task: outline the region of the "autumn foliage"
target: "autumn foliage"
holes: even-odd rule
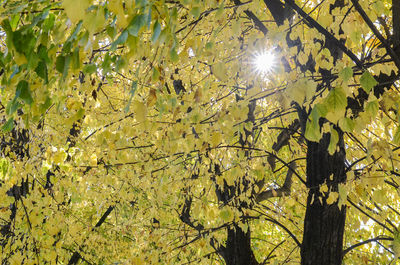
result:
[[[398,89],[400,74],[400,1],[332,0],[252,0],[248,1],[198,0],[109,0],[105,1],[83,0],[7,0],[0,3],[0,244],[2,264],[217,264],[240,265],[283,264],[317,265],[362,264],[395,264],[400,252],[400,192],[400,126],[400,94]],[[258,56],[269,53],[272,64],[268,70],[261,70],[255,66]]]

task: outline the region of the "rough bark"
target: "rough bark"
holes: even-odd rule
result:
[[[395,48],[399,48],[398,47],[400,44],[400,0],[393,0],[392,2],[392,6],[393,24],[393,44]]]
[[[251,248],[250,230],[244,232],[236,223],[233,227],[229,227],[228,229],[226,245],[222,251],[222,255],[227,265],[257,265],[259,264],[256,259]]]
[[[345,154],[343,137],[343,133],[339,131],[339,151],[330,156],[327,150],[330,139],[329,134],[325,134],[319,143],[311,142],[307,142],[308,147],[307,158],[307,177],[306,184],[309,189],[304,227],[303,239],[301,251],[301,265],[340,265],[342,262],[342,252],[346,210],[344,206],[340,210],[337,203],[329,205],[326,201],[330,193],[320,194],[320,185],[324,183],[328,185],[330,192],[338,191],[338,184],[345,181]]]

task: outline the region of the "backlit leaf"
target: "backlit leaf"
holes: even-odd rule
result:
[[[329,92],[329,93],[324,102],[324,104],[327,108],[328,112],[326,116],[327,119],[334,123],[338,123],[337,122],[340,118],[344,116],[347,104],[347,99],[346,94],[343,88],[339,86],[334,88]]]
[[[77,23],[85,17],[85,13],[86,9],[90,6],[90,0],[65,0],[61,3],[68,17],[73,23]]]
[[[33,103],[33,99],[31,93],[28,82],[24,80],[23,80],[18,83],[16,91],[16,95],[20,98],[27,104],[31,105]]]
[[[215,76],[220,80],[222,81],[226,81],[228,77],[227,76],[227,70],[225,66],[225,63],[221,62],[218,62],[212,66],[212,71]]]
[[[378,84],[378,83],[375,79],[369,72],[370,71],[365,71],[362,75],[360,79],[360,83],[362,88],[368,93],[371,91],[374,86]]]

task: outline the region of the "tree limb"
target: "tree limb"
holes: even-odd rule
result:
[[[380,240],[394,241],[393,240],[393,238],[385,236],[377,236],[379,237],[372,238],[355,244],[344,250],[342,255],[344,256],[349,252],[354,249],[362,245],[367,244],[371,242],[376,242]]]
[[[282,187],[274,189],[270,189],[262,192],[260,193],[256,196],[256,200],[258,203],[266,200],[273,197],[280,197],[290,195],[291,192],[292,178],[293,173],[297,166],[295,162],[293,161],[289,163],[289,165],[285,181]]]
[[[395,53],[386,40],[375,26],[363,9],[359,3],[358,0],[351,0],[355,8],[372,31],[379,40],[384,46],[386,50],[395,63],[398,68],[400,69],[400,60],[396,53]]]
[[[92,231],[97,227],[101,226],[104,222],[108,216],[112,211],[114,208],[114,206],[109,206],[109,207],[96,224],[92,229]],[[82,258],[81,254],[77,251],[75,251],[71,257],[68,263],[68,265],[73,265],[78,263],[78,261]]]
[[[338,47],[361,69],[363,69],[363,64],[358,57],[341,42],[330,33],[316,21],[310,16],[292,0],[288,0],[284,2],[292,8],[306,21],[307,21],[310,27],[314,28],[323,35],[324,35],[326,39],[332,42]]]

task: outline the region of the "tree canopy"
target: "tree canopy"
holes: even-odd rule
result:
[[[247,1],[199,0],[6,0],[0,2],[0,151],[0,243],[2,264],[217,264],[240,265],[283,264],[317,265],[362,264],[395,264],[400,252],[400,177],[400,94],[398,90],[400,74],[400,1],[332,0],[251,0]]]

